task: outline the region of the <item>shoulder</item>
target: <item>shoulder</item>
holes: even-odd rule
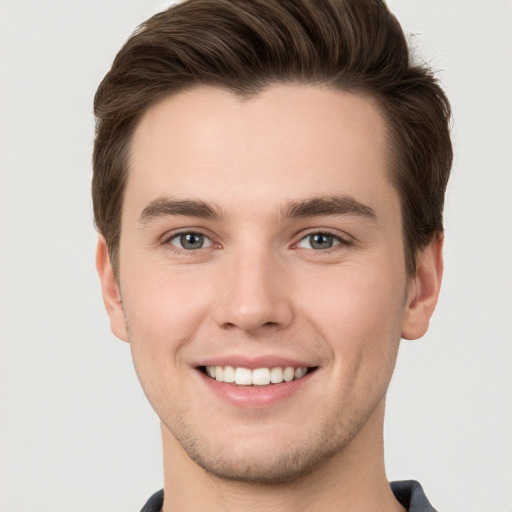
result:
[[[429,502],[425,494],[421,485],[412,479],[407,481],[397,481],[390,484],[393,492],[398,501],[406,508],[408,512],[437,512]],[[151,496],[140,512],[160,512],[163,504],[163,490],[160,490]]]
[[[407,510],[407,512],[436,512],[436,509],[431,505],[426,496],[421,485],[417,481],[412,480],[391,482],[391,488],[396,498]]]
[[[163,504],[163,499],[164,495],[162,489],[151,496],[140,512],[160,512],[162,508]]]

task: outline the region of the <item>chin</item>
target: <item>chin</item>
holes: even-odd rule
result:
[[[224,480],[263,485],[276,485],[290,483],[308,475],[325,462],[343,451],[356,435],[361,425],[337,425],[333,428],[318,429],[313,436],[299,430],[295,435],[291,435],[289,430],[273,439],[271,435],[261,435],[256,438],[250,430],[245,432],[242,436],[225,435],[223,439],[213,439],[211,435],[203,436],[194,435],[189,428],[180,428],[174,437],[185,451],[190,459],[209,474]]]
[[[228,454],[213,457],[209,454],[192,452],[188,454],[194,462],[208,473],[221,479],[243,483],[266,485],[278,485],[295,481],[309,474],[324,460],[333,454],[322,454],[305,449],[301,451],[274,453],[270,456],[261,457],[256,458],[248,454],[244,456],[235,456]]]

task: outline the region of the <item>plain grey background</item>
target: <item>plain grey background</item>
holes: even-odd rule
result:
[[[140,389],[130,362],[129,348],[110,333],[94,267],[95,238],[90,201],[91,154],[94,125],[92,103],[94,92],[115,54],[137,24],[170,4],[160,0],[0,0],[0,416],[0,512],[52,511],[101,512],[138,511],[148,496],[162,485],[159,424]],[[390,5],[426,60],[438,71],[454,107],[455,165],[447,196],[444,288],[428,335],[419,341],[403,343],[389,396],[386,426],[386,457],[389,479],[419,478],[436,508],[452,512],[512,512],[512,149],[512,0],[389,0]]]

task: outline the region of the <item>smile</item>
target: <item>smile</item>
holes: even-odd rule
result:
[[[289,382],[300,379],[308,373],[309,368],[305,367],[274,367],[270,368],[266,367],[251,369],[242,367],[224,366],[207,366],[203,368],[209,377],[219,382],[229,383],[241,386],[267,386],[273,384],[279,384],[283,382]]]

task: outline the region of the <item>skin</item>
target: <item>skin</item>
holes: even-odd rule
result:
[[[114,334],[129,342],[139,379],[162,424],[166,498],[163,510],[384,511],[403,510],[390,491],[384,471],[382,437],[385,398],[401,337],[412,339],[424,335],[437,300],[442,272],[442,238],[437,238],[419,255],[416,275],[406,276],[399,197],[389,180],[385,122],[371,99],[311,85],[274,85],[247,100],[219,88],[193,88],[161,101],[143,116],[135,132],[131,150],[129,175],[123,206],[118,281],[114,276],[103,237],[99,238],[97,260],[104,300]],[[295,359],[315,369],[295,392],[266,406],[242,406],[212,393],[197,365],[212,358],[257,357],[261,355]],[[293,205],[334,197],[323,210],[293,216]],[[180,246],[182,232],[203,234],[204,246],[196,250]],[[201,201],[218,215],[204,216],[205,212],[175,201]],[[311,234],[324,234],[325,245],[312,246]],[[358,208],[339,210],[339,199],[346,201]]]

